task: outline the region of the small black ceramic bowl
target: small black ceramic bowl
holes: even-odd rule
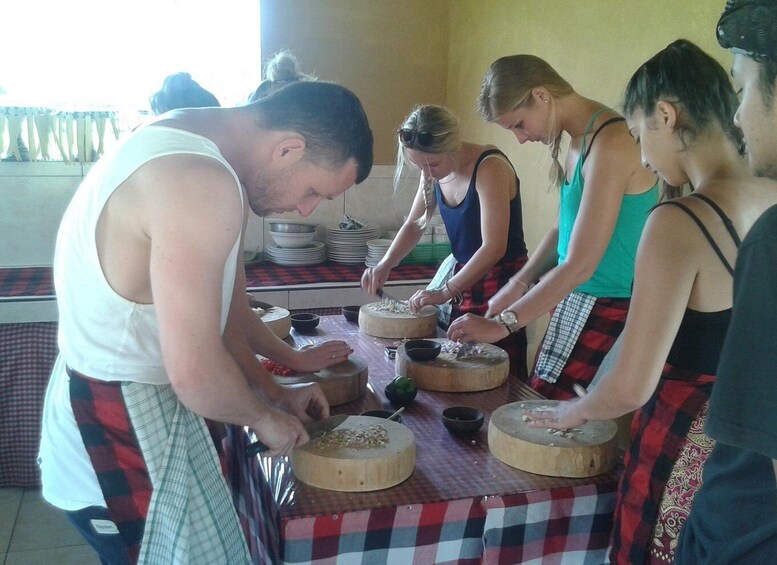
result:
[[[356,305],[351,305],[347,306],[342,306],[342,314],[348,322],[358,322],[360,309],[360,306]]]
[[[430,361],[435,359],[440,354],[441,348],[441,344],[438,342],[430,340],[419,339],[406,341],[404,345],[408,356],[411,359],[415,361]]]
[[[362,416],[368,416],[387,419],[395,413],[393,411],[380,409],[370,410],[361,413]],[[401,422],[401,414],[393,419],[392,421]]]
[[[460,406],[445,408],[442,413],[442,419],[445,426],[451,433],[458,434],[462,434],[473,433],[480,429],[484,421],[484,416],[483,412],[475,408]]]
[[[291,325],[299,332],[311,332],[318,326],[320,319],[318,315],[310,313],[296,313],[291,315]]]

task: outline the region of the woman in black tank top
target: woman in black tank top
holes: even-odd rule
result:
[[[713,442],[702,433],[704,417],[732,304],[732,269],[740,241],[756,219],[775,199],[775,194],[751,177],[741,156],[741,136],[732,124],[738,101],[725,70],[714,59],[689,42],[679,39],[648,61],[633,76],[627,88],[624,105],[630,133],[640,143],[643,162],[671,186],[692,185],[695,192],[655,207],[640,240],[631,305],[617,359],[601,381],[580,399],[561,403],[552,413],[534,413],[537,427],[572,428],[587,420],[614,419],[637,409],[632,426],[632,443],[626,459],[616,507],[611,564],[672,562],[681,524],[686,521],[702,468]]]

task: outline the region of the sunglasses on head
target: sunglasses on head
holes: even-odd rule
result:
[[[451,132],[442,132],[436,133],[425,131],[416,131],[411,129],[403,128],[398,131],[399,140],[403,145],[410,146],[415,142],[416,142],[418,146],[425,147],[432,145],[434,138],[449,134]]]

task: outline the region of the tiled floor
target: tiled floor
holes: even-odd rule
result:
[[[99,565],[100,561],[95,553],[73,527],[62,512],[45,502],[38,491],[33,489],[0,488],[0,565]]]

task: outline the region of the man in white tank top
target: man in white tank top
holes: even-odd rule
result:
[[[240,261],[248,205],[257,215],[294,210],[307,217],[322,199],[333,199],[368,176],[372,163],[372,136],[363,109],[353,93],[335,84],[301,81],[247,107],[176,110],[128,135],[111,154],[106,154],[87,175],[65,213],[57,239],[53,273],[60,311],[59,354],[46,396],[40,454],[44,498],[63,509],[107,563],[250,563],[251,558],[203,418],[251,427],[274,455],[283,455],[309,440],[302,423],[329,416],[328,405],[319,387],[280,387],[256,360],[252,347],[267,337],[270,350],[280,348],[247,305],[244,270]],[[340,342],[327,355],[343,360],[351,350]]]

